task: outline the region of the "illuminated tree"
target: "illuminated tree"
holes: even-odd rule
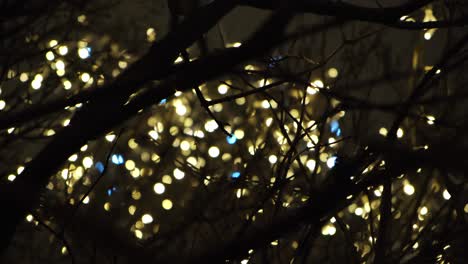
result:
[[[2,161],[0,195],[3,210],[0,237],[4,262],[143,263],[190,263],[231,261],[235,263],[336,263],[465,262],[467,258],[463,248],[468,208],[465,191],[466,113],[467,58],[466,9],[463,2],[420,0],[404,2],[382,1],[363,6],[353,1],[254,1],[244,0],[202,1],[199,7],[184,4],[168,9],[165,1],[114,2],[110,1],[46,1],[2,2],[1,34],[0,157]]]

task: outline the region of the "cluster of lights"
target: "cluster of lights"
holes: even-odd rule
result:
[[[195,139],[212,138],[221,133],[217,120],[209,119],[201,123],[199,128],[197,121],[190,117],[194,108],[179,92],[173,100],[164,99],[159,102],[159,107],[172,107],[176,115],[173,119],[184,120],[179,123],[167,124],[152,116],[146,121],[150,129],[145,133],[153,143],[158,144],[164,141],[165,132],[177,138],[171,146],[179,149],[182,157],[194,168],[199,168],[210,162],[241,163],[242,159],[236,155],[237,148],[242,148],[254,156],[260,148],[263,139],[251,140],[250,130],[239,122],[231,134],[218,141],[207,141],[207,146],[198,146]],[[60,172],[61,179],[67,182],[67,187],[72,187],[75,182],[93,169],[102,174],[108,165],[124,169],[134,178],[140,178],[144,171],[160,161],[159,155],[155,153],[143,152],[135,139],[128,139],[128,146],[133,154],[138,153],[140,157],[136,158],[114,152],[110,157],[110,164],[97,161],[97,157],[80,153],[69,156],[70,166]],[[66,68],[71,67],[63,57],[75,50],[72,46],[60,44],[55,39],[49,42],[50,50],[46,52],[45,57],[53,66],[65,90],[71,90],[75,85],[80,86],[93,83],[96,76],[92,70],[80,72],[77,77],[78,83],[65,78]],[[184,167],[180,166],[152,183],[155,199],[161,199],[160,205],[163,210],[171,210],[174,206],[174,202],[165,196],[173,188],[172,184],[181,183],[192,175]],[[136,238],[143,239],[148,231],[145,226],[155,226],[159,220],[159,216],[150,211],[143,212],[138,204],[130,204],[126,210],[136,221],[132,228]],[[298,157],[311,172],[324,173],[336,165],[337,157],[327,153],[321,153],[318,159],[305,155]],[[285,150],[288,136],[293,136],[299,124],[293,122],[284,126],[285,134],[275,127],[275,118],[269,117],[264,119],[259,118],[263,127],[271,128],[281,151]],[[258,177],[243,172],[243,165],[228,168],[223,175],[234,182],[245,179],[258,181]],[[328,142],[333,145],[343,133],[339,114],[328,122],[330,135]],[[366,218],[375,204],[368,201],[357,206],[357,202],[348,207],[348,211],[356,217]],[[255,111],[268,111],[278,109],[279,105],[275,100],[261,98],[252,103],[255,107]],[[309,102],[322,89],[329,89],[321,79],[314,79],[306,89]],[[90,59],[92,50],[87,42],[79,41],[76,50],[78,57],[83,60]],[[236,92],[231,87],[232,82],[228,80],[216,87],[217,96],[223,96]],[[320,229],[323,236],[334,236],[337,231],[335,225],[336,219],[332,219]],[[39,91],[47,74],[36,73],[31,82],[32,89]],[[309,137],[304,139],[307,148],[315,147],[319,140],[318,132],[312,132]],[[402,190],[406,196],[413,196],[416,191],[415,187],[405,178]],[[145,191],[136,187],[131,191],[132,202],[142,201],[142,195],[146,196]],[[264,156],[272,168],[282,159],[282,153]],[[239,188],[234,190],[234,196],[240,199],[250,196],[249,188]],[[156,41],[156,32],[154,28],[147,28],[146,33],[147,42]],[[113,73],[114,77],[128,66],[128,61],[120,60],[117,64],[118,68]],[[420,220],[429,214],[429,206],[421,206],[418,210]],[[325,74],[330,78],[338,78],[339,73],[337,68],[329,68]],[[211,107],[214,113],[222,113],[229,107],[218,104]],[[430,9],[426,9],[424,21],[436,21]],[[259,87],[270,84],[274,80],[260,79],[254,83]],[[106,194],[110,197],[121,190],[113,186],[106,189]],[[301,115],[299,109],[291,108],[290,115],[298,120]],[[374,197],[382,197],[383,187],[379,186],[373,190]],[[83,198],[83,205],[98,201],[91,195]],[[242,107],[248,101],[244,98],[239,98],[232,103]],[[435,116],[429,115],[425,117],[428,125],[435,125]],[[22,73],[19,78],[21,82],[27,82],[32,74]],[[430,40],[436,30],[427,30],[424,35],[425,39]],[[109,142],[115,142],[116,134],[107,134],[104,139]],[[308,120],[302,125],[312,128],[317,126],[314,120]],[[442,199],[449,200],[451,196],[448,190],[443,190]],[[388,130],[384,126],[377,132],[383,136],[387,136]],[[76,19],[80,23],[86,23],[86,15],[81,15]],[[111,211],[111,203],[106,200],[103,207],[107,211]],[[399,128],[396,134],[398,138],[404,137],[404,130]],[[240,47],[242,43],[231,43],[226,46],[232,48]],[[11,181],[16,180],[17,174],[11,174],[6,178]],[[206,186],[215,177],[207,176],[204,182]],[[6,107],[6,102],[0,99],[0,111]],[[44,135],[53,135],[55,130],[49,129]],[[29,223],[35,219],[29,214],[26,219]],[[254,70],[256,66],[248,65],[245,69]],[[282,204],[287,208],[292,202],[288,201]],[[69,125],[69,119],[63,121],[63,126]],[[279,241],[273,241],[271,246],[277,246]],[[179,57],[174,63],[180,63],[183,58]],[[276,179],[272,176],[269,180],[273,184]],[[81,149],[82,153],[87,150],[87,146]],[[206,153],[209,158],[201,157]],[[247,136],[250,140],[242,140]],[[464,210],[468,212],[468,204]],[[205,97],[209,100],[210,94]]]

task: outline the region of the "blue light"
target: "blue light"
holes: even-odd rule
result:
[[[114,164],[119,165],[123,164],[124,163],[124,159],[122,155],[120,154],[113,154],[112,157],[112,159],[111,159]]]
[[[167,101],[167,99],[162,99],[159,103],[159,105],[165,104]]]
[[[104,170],[104,166],[102,162],[97,162],[95,165],[95,167],[101,174]]]
[[[226,139],[229,145],[230,144],[235,144],[237,140],[237,138],[233,133],[231,136],[227,136]]]
[[[341,130],[339,127],[336,132],[337,137],[338,136],[341,136]]]
[[[339,122],[337,120],[333,120],[330,124],[331,129],[330,127],[332,133],[335,133],[339,128]]]
[[[239,171],[236,171],[231,174],[231,178],[237,179],[238,178],[242,175],[241,174]]]
[[[91,48],[92,47],[86,47],[87,50],[90,55],[92,50]]]
[[[107,193],[109,197],[110,196],[115,192],[117,191],[117,189],[114,185],[113,187],[107,189]]]

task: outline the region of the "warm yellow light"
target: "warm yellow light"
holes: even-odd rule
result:
[[[162,206],[165,210],[169,210],[172,209],[173,205],[172,201],[168,199],[166,199],[162,201]]]
[[[133,160],[127,160],[125,163],[125,168],[130,171],[135,169],[136,164],[135,163]]]
[[[128,66],[128,63],[125,61],[119,61],[118,64],[119,68],[124,69]]]
[[[146,30],[147,40],[147,41],[152,42],[154,42],[156,39],[156,32],[154,28],[149,28]]]
[[[162,182],[165,184],[171,184],[172,182],[172,178],[168,175],[164,175],[162,178]]]
[[[388,132],[386,128],[385,127],[381,127],[379,130],[379,134],[383,136],[386,136]]]
[[[49,47],[55,47],[57,44],[58,46],[58,44],[57,40],[53,40],[49,41]]]
[[[72,83],[68,80],[64,80],[63,83],[64,89],[67,90],[71,89],[72,87]]]
[[[330,224],[328,224],[323,226],[321,231],[322,235],[327,235],[332,236],[336,233],[336,229],[334,225]]]
[[[130,215],[134,215],[136,211],[136,206],[132,205],[131,204],[128,208],[128,211]]]
[[[135,235],[138,239],[142,239],[143,238],[143,234],[142,231],[141,231],[137,229],[135,231]]]
[[[135,200],[139,200],[141,197],[141,193],[139,191],[135,190],[133,191],[132,192],[132,198]]]
[[[80,15],[77,17],[77,21],[80,23],[84,23],[86,20],[86,15],[82,14],[83,15]]]
[[[336,78],[338,75],[338,70],[335,68],[330,68],[327,73],[330,78]]]
[[[21,82],[26,82],[29,78],[27,73],[21,73],[20,78],[19,78]]]
[[[238,140],[240,140],[244,138],[245,134],[243,130],[239,129],[235,131],[234,134]]]

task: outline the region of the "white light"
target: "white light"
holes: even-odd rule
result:
[[[93,163],[93,159],[90,157],[87,157],[83,158],[83,159],[82,163],[85,168],[89,168],[92,167]]]
[[[404,133],[403,129],[399,128],[397,131],[397,137],[399,138],[403,137]]]
[[[222,84],[218,86],[218,90],[219,94],[226,94],[229,88],[226,84]]]
[[[75,154],[71,155],[68,159],[69,161],[74,162],[76,161],[78,157],[77,154]]]
[[[313,84],[314,87],[320,88],[324,88],[324,84],[321,80],[317,79],[318,80],[314,80],[312,84]]]
[[[308,86],[306,92],[309,94],[313,95],[317,93],[317,88],[310,86]]]
[[[312,172],[315,168],[316,164],[315,160],[311,159],[306,162],[306,165]]]
[[[184,178],[185,174],[184,172],[177,168],[173,170],[174,177],[175,179],[180,180]]]
[[[148,134],[153,140],[157,140],[159,137],[159,135],[157,131],[153,130],[152,130],[148,132]]]
[[[62,55],[66,55],[68,52],[68,47],[66,46],[60,46],[58,50],[59,54]]]
[[[271,164],[275,164],[277,161],[277,157],[274,155],[270,155],[269,157],[269,161]]]
[[[165,188],[164,184],[160,183],[156,183],[153,188],[155,193],[158,194],[163,194],[165,192]]]
[[[428,208],[424,206],[420,209],[420,214],[422,215],[426,215],[428,212]]]
[[[58,44],[57,40],[51,40],[49,43],[49,47],[54,47]]]
[[[52,51],[48,51],[46,54],[46,58],[47,60],[52,61],[55,57],[54,53]]]
[[[432,35],[430,32],[426,32],[425,34],[424,32],[424,39],[429,40],[431,39]]]
[[[190,148],[190,144],[189,142],[184,140],[184,141],[181,142],[180,146],[181,150],[186,151],[188,151]]]
[[[105,139],[109,142],[115,141],[114,140],[116,137],[117,136],[113,134],[109,134],[105,136]]]
[[[153,217],[149,214],[144,214],[142,217],[142,221],[144,224],[148,224],[153,222]]]
[[[363,214],[363,209],[361,207],[357,207],[359,208],[356,208],[355,213],[354,211],[355,215],[360,216]]]
[[[86,72],[82,74],[81,75],[80,79],[85,83],[86,83],[90,80],[91,76],[87,73]]]
[[[410,184],[406,184],[403,189],[403,190],[405,193],[406,194],[409,196],[413,195],[415,191],[415,188]]]
[[[213,146],[209,148],[208,153],[210,157],[215,158],[219,156],[220,152],[219,148],[215,146]]]
[[[89,57],[90,56],[89,49],[85,47],[78,49],[78,55],[81,59],[85,59]]]
[[[210,120],[205,123],[204,127],[207,132],[211,132],[215,131],[218,127],[218,125],[215,120]]]
[[[12,182],[13,181],[16,179],[16,175],[12,174],[10,174],[7,179]]]
[[[322,235],[329,235],[331,236],[335,234],[336,233],[336,229],[333,224],[328,224],[324,226],[323,226],[321,231]]]
[[[449,200],[451,197],[450,192],[449,194],[448,190],[444,190],[443,194],[443,198],[446,200]]]
[[[335,165],[336,161],[336,157],[331,157],[327,159],[326,163],[329,168],[333,168]]]
[[[6,106],[6,102],[4,100],[0,100],[0,110],[3,110]]]
[[[40,89],[41,85],[41,82],[35,79],[35,81],[34,79],[31,83],[31,87],[36,90]]]
[[[186,114],[187,113],[187,109],[184,105],[180,104],[181,105],[177,105],[176,108],[176,113],[180,116],[182,116]]]
[[[65,69],[65,65],[63,61],[62,60],[58,60],[55,64],[55,65],[58,71],[59,70],[63,70]]]

